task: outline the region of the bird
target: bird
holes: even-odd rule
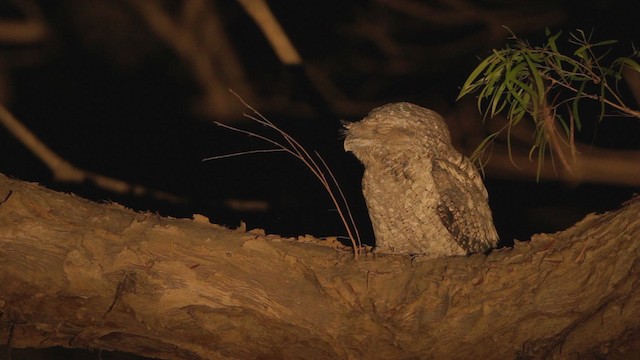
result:
[[[344,149],[354,155],[364,166],[362,188],[375,236],[375,252],[396,254],[419,255],[429,258],[438,258],[483,253],[497,246],[499,240],[488,201],[488,194],[479,172],[468,158],[462,155],[452,146],[450,134],[444,119],[435,111],[407,102],[400,102],[385,105],[374,109],[361,121],[344,124]]]

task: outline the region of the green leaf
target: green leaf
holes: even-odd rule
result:
[[[562,32],[563,31],[560,31],[554,35],[553,36],[549,36],[550,32],[548,28],[546,30],[546,35],[548,38],[548,43],[553,52],[558,53],[559,53],[556,43],[556,40],[561,36]]]
[[[599,121],[601,121],[604,117],[606,112],[606,108],[605,97],[606,93],[605,82],[602,82],[602,84],[600,88],[600,98],[599,96],[600,108]]]
[[[576,125],[576,130],[581,130],[581,124],[578,105],[581,98],[584,92],[584,89],[586,85],[586,82],[582,82],[576,94],[577,95],[573,97],[572,102],[571,112]]]
[[[491,117],[494,117],[497,113],[501,112],[504,107],[506,106],[506,101],[502,100],[501,102],[501,98],[503,93],[506,88],[505,84],[503,83],[498,87],[491,100],[490,99],[491,109]]]
[[[612,66],[620,66],[621,69],[625,66],[626,66],[635,71],[640,73],[640,64],[628,57],[620,57],[613,61]]]
[[[472,72],[467,79],[463,85],[459,95],[456,100],[457,100],[471,92],[471,88],[473,83],[477,81],[479,76],[484,73],[485,69],[488,68],[492,70],[496,63],[500,63],[495,59],[499,55],[501,51],[493,50],[493,55],[491,55],[481,62]]]
[[[616,40],[605,40],[603,41],[598,42],[590,45],[592,46],[590,47],[594,47],[607,46],[612,45],[618,43],[618,41]]]
[[[570,138],[572,134],[571,133],[571,127],[567,123],[564,118],[559,114],[557,114],[555,118],[556,118],[563,128],[564,131],[567,138]]]
[[[538,68],[530,56],[524,56],[525,59],[529,67],[530,75],[533,77],[538,100],[543,99],[545,90],[544,84]],[[524,54],[529,55],[528,50]]]

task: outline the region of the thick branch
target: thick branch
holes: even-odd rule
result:
[[[214,226],[196,215],[196,220],[162,218],[156,215],[136,213],[114,204],[102,205],[1,176],[0,189],[0,338],[7,340],[12,329],[11,347],[61,346],[117,350],[162,358],[185,359],[246,358],[481,358],[485,359],[565,357],[638,350],[640,322],[640,198],[633,199],[620,211],[589,217],[563,233],[535,236],[531,242],[517,242],[516,248],[498,250],[490,254],[425,261],[415,257],[370,255],[356,262],[349,250],[335,249],[318,240],[295,240]]]

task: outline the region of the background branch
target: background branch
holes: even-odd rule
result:
[[[147,195],[166,201],[175,202],[184,202],[183,198],[164,192],[150,189],[140,185],[131,184],[124,181],[99,174],[84,170],[78,168],[67,161],[52,150],[32,132],[17,119],[0,103],[0,123],[12,133],[14,137],[18,140],[50,169],[56,181],[74,183],[79,183],[88,181],[100,188],[110,191],[122,194],[131,193],[138,196]]]

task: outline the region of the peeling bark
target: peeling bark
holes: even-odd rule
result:
[[[502,359],[515,358],[622,358],[640,351],[640,197],[627,202],[619,211],[589,216],[565,232],[535,235],[530,242],[516,242],[515,247],[467,257],[427,260],[405,256],[368,254],[356,262],[349,250],[332,247],[325,241],[306,238],[290,239],[216,226],[196,215],[195,220],[163,218],[151,213],[137,213],[116,204],[100,204],[0,176],[0,340],[13,348],[58,346],[115,350],[166,359],[269,358],[343,359],[462,358]]]

